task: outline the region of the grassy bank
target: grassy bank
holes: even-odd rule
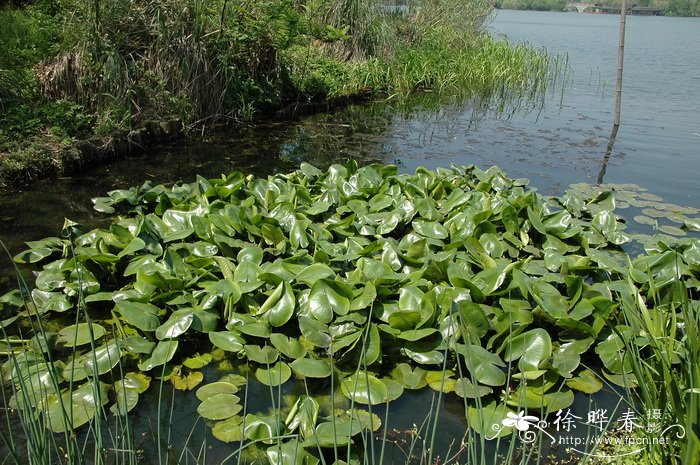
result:
[[[424,90],[460,95],[497,94],[521,98],[546,86],[548,59],[543,53],[491,41],[482,31],[491,9],[489,2],[427,1],[397,13],[375,1],[362,0],[306,1],[274,0],[257,2],[180,0],[135,2],[127,0],[81,2],[74,0],[37,0],[21,7],[0,9],[0,104],[4,113],[0,125],[0,187],[23,182],[42,175],[60,174],[62,157],[75,141],[95,135],[106,137],[115,131],[140,128],[147,121],[181,120],[188,128],[243,120],[300,102],[319,101],[360,93],[397,97]]]

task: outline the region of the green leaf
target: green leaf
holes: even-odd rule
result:
[[[248,359],[263,365],[267,365],[275,363],[279,356],[279,351],[271,346],[264,346],[262,347],[254,345],[245,345],[244,347],[245,353]]]
[[[179,343],[175,340],[163,340],[158,343],[152,353],[150,358],[144,360],[138,364],[139,369],[143,371],[148,371],[156,367],[164,365],[172,359],[177,351]]]
[[[191,326],[194,318],[193,311],[188,309],[189,310],[178,310],[172,313],[168,320],[157,328],[155,332],[156,337],[160,340],[167,339],[173,339],[185,333]]]
[[[212,434],[219,440],[225,442],[238,442],[242,441],[244,437],[243,428],[243,418],[239,416],[233,416],[225,420],[217,422],[212,429]]]
[[[195,393],[197,398],[201,401],[203,401],[218,394],[236,394],[239,390],[238,386],[229,382],[223,381],[219,381],[211,383],[201,386]]]
[[[332,373],[331,365],[328,360],[322,359],[298,358],[290,364],[291,369],[299,376],[313,378],[328,378]]]
[[[391,371],[391,376],[405,388],[413,390],[421,389],[427,385],[426,376],[426,371],[419,367],[412,369],[410,365],[406,363],[400,363]]]
[[[332,340],[328,326],[318,320],[308,317],[300,316],[298,319],[300,331],[305,339],[318,348],[326,348],[330,347]]]
[[[123,300],[116,303],[116,308],[128,323],[137,328],[148,332],[155,331],[160,325],[159,317],[160,309],[152,304],[139,302],[134,302]]]
[[[54,432],[58,433],[75,429],[92,420],[100,409],[108,402],[107,387],[103,382],[89,381],[71,392],[67,390],[61,391],[60,398],[55,394],[49,394],[42,402],[40,408],[46,415],[50,429]]]
[[[248,414],[244,420],[245,427],[244,430],[244,435],[249,439],[255,441],[260,441],[271,444],[275,442],[275,438],[279,435],[280,426],[277,415],[262,417],[256,415]]]
[[[474,399],[489,395],[493,390],[489,387],[478,385],[473,384],[470,379],[465,378],[461,378],[456,381],[455,387],[455,393],[459,396],[465,398]]]
[[[240,398],[234,394],[226,393],[218,393],[205,398],[197,408],[197,412],[204,418],[211,420],[221,420],[229,418],[235,415],[243,409],[239,402],[240,402]]]
[[[589,394],[593,394],[603,388],[603,384],[595,373],[587,369],[578,374],[578,376],[567,380],[566,384],[573,389]]]
[[[313,263],[295,276],[296,281],[304,283],[311,286],[317,281],[328,278],[332,278],[335,276],[335,272],[327,265],[320,263]]]
[[[121,355],[121,351],[117,340],[112,340],[92,351],[81,356],[82,365],[85,371],[89,375],[101,375],[110,372],[115,365],[120,361]]]
[[[303,438],[308,439],[312,438],[315,431],[315,426],[317,421],[320,408],[319,404],[313,397],[301,396],[295,402],[286,418],[285,423],[289,431],[293,432],[298,428]]]
[[[483,348],[476,345],[471,345],[455,344],[455,351],[464,357],[464,363],[468,370],[476,380],[480,383],[492,386],[500,386],[506,383],[506,374],[498,367],[504,367],[505,365],[498,355],[494,354]]]
[[[505,361],[513,361],[519,359],[518,367],[522,372],[534,370],[538,369],[541,363],[548,359],[552,353],[552,344],[549,334],[543,329],[537,328],[515,336],[508,339],[506,343]]]
[[[283,362],[279,362],[269,368],[258,368],[255,373],[256,379],[267,386],[278,386],[285,383],[291,376],[291,370],[287,364]]]
[[[76,325],[72,325],[62,328],[59,332],[58,342],[70,347],[75,347],[91,343],[99,339],[107,333],[104,327],[95,323],[80,323]]]
[[[387,386],[371,374],[363,371],[358,371],[341,382],[341,391],[347,398],[352,400],[357,403],[375,405],[385,402],[388,396]]]
[[[278,286],[263,304],[260,309],[260,313],[265,313],[271,326],[276,327],[282,326],[289,321],[294,313],[296,302],[293,290],[288,282],[282,282]]]
[[[208,336],[213,345],[219,348],[229,352],[237,353],[243,350],[244,345],[246,341],[241,335],[236,332],[228,331],[221,331],[219,332],[210,332]]]
[[[415,232],[416,232],[422,236],[433,239],[437,239],[439,240],[448,238],[448,232],[440,223],[436,222],[426,221],[422,219],[417,219],[412,222],[412,226]]]
[[[350,309],[350,299],[343,294],[337,282],[326,279],[322,279],[314,283],[311,289],[308,300],[308,307],[311,314],[319,321],[323,323],[328,323],[332,320],[334,312],[340,315],[344,315],[348,313]]]
[[[500,437],[512,434],[509,428],[502,428],[502,421],[507,418],[508,413],[514,413],[504,404],[497,404],[494,402],[481,406],[480,408],[468,407],[467,414],[468,426],[473,429],[476,433],[488,438]]]
[[[316,465],[320,463],[320,459],[305,450],[300,442],[294,439],[293,440],[285,442],[280,445],[274,445],[267,449],[266,454],[269,461],[270,465]]]
[[[284,355],[291,359],[298,359],[304,357],[307,351],[306,350],[299,340],[279,333],[272,333],[269,338],[272,345],[280,351]]]
[[[595,351],[598,355],[606,368],[615,375],[632,372],[632,367],[630,356],[626,355],[626,345],[625,341],[630,341],[633,336],[633,331],[631,327],[621,325],[616,328],[617,332],[611,334],[596,346]]]
[[[125,415],[137,405],[139,399],[139,395],[147,390],[150,385],[151,378],[141,373],[130,372],[125,375],[123,379],[114,383],[116,402],[110,409],[115,415]]]

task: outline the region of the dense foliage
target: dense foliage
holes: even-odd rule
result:
[[[634,386],[636,354],[654,344],[656,335],[671,330],[667,368],[680,385],[679,392],[692,388],[696,376],[683,374],[697,358],[697,345],[676,331],[676,323],[696,326],[700,249],[699,241],[686,238],[673,248],[657,243],[632,264],[619,246],[628,241],[611,192],[572,190],[561,198],[546,199],[494,168],[456,167],[401,175],[395,167],[375,165],[359,168],[353,163],[321,171],[305,163],[293,173],[263,179],[239,174],[167,187],[147,184],[94,199],[96,210],[116,215],[110,228],[87,231],[68,221],[61,236],[28,243],[31,248],[15,257],[17,262],[42,264],[34,286],[2,296],[4,341],[9,357],[2,367],[3,381],[12,387],[11,406],[30,416],[40,413],[48,428],[60,432],[91,422],[105,405],[117,416],[131,412],[154,377],[171,381],[178,389],[197,389],[198,413],[211,424],[215,436],[224,441],[253,441],[274,445],[266,452],[274,464],[278,451],[302,451],[307,463],[317,463],[320,455],[382,425],[371,406],[398,400],[406,389],[428,388],[462,397],[470,429],[490,437],[505,417],[526,408],[544,417],[572,405],[575,391],[594,394],[607,382]],[[240,397],[255,381],[274,388],[292,381],[303,383],[305,394],[283,399],[273,415],[249,410]],[[621,317],[620,304],[643,308],[644,320]],[[697,432],[697,418],[687,423],[689,438]]]
[[[145,121],[179,119],[188,126],[208,125],[218,121],[239,120],[299,103],[355,95],[386,95],[399,98],[418,90],[432,90],[439,94],[529,96],[546,87],[549,63],[544,53],[492,41],[484,35],[483,27],[492,7],[488,1],[470,0],[467,6],[457,0],[426,1],[397,12],[374,0],[315,0],[217,1],[185,0],[113,1],[41,0],[18,8],[0,9],[0,103],[6,115],[0,123],[0,186],[12,183],[14,178],[33,178],[20,175],[43,156],[50,166],[73,141],[95,133],[107,136],[115,131],[140,127]]]

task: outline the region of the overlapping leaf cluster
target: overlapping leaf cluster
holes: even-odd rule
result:
[[[79,225],[67,224],[64,237],[33,242],[16,260],[43,264],[29,300],[18,291],[2,296],[4,309],[15,313],[1,324],[21,329],[26,316],[39,315],[42,320],[57,319],[65,325],[54,339],[50,328],[40,337],[15,337],[14,355],[3,367],[3,379],[23,390],[39,387],[47,394],[25,408],[46,412],[53,430],[66,429],[65,417],[51,409],[71,397],[100,389],[112,392],[114,413],[131,411],[153,376],[172,376],[182,388],[194,388],[205,378],[200,369],[224,353],[231,366],[243,366],[261,383],[277,387],[293,377],[312,383],[334,377],[341,393],[356,404],[380,404],[400,397],[404,389],[433,388],[463,396],[470,405],[476,398],[491,423],[503,417],[509,408],[536,408],[548,413],[571,405],[576,389],[590,394],[603,386],[597,375],[581,366],[582,357],[603,365],[611,378],[627,373],[620,336],[609,327],[619,289],[609,283],[623,278],[625,256],[617,246],[625,242],[624,226],[614,214],[614,198],[607,191],[591,199],[574,193],[548,200],[494,168],[456,167],[398,175],[396,167],[373,165],[359,168],[353,164],[331,166],[325,173],[305,163],[294,173],[261,179],[235,172],[225,177],[168,187],[150,185],[110,192],[109,197],[94,199],[98,211],[120,214],[109,228],[81,232]],[[378,429],[380,419],[361,409],[325,411],[313,397],[301,396],[289,407],[288,415],[239,414],[243,408],[237,393],[244,381],[238,376],[226,375],[198,388],[199,414],[212,421],[215,435],[223,440],[268,440],[289,433],[298,438],[284,447],[338,445],[364,429]],[[97,406],[81,400],[72,416],[88,422]],[[479,431],[491,426],[470,407],[471,424]]]

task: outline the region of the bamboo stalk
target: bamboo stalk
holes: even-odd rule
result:
[[[617,68],[616,97],[614,123],[615,127],[620,125],[621,102],[622,90],[622,77],[623,73],[624,51],[625,34],[626,22],[627,0],[622,0],[620,22],[620,29],[618,53]]]

